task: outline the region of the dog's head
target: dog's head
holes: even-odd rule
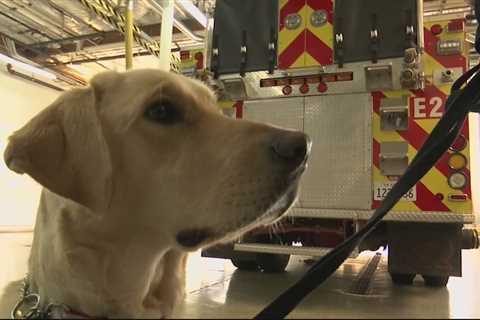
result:
[[[19,173],[26,173],[48,189],[102,214],[108,223],[129,226],[131,231],[151,235],[166,234],[175,245],[190,250],[225,239],[229,240],[261,223],[266,224],[275,220],[291,206],[296,197],[299,180],[304,170],[310,147],[308,137],[302,133],[251,122],[230,119],[221,115],[212,92],[200,82],[181,76],[156,70],[138,70],[125,73],[108,72],[94,77],[89,88],[72,90],[67,92],[11,136],[4,157],[9,168]]]

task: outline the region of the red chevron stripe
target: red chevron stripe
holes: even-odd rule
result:
[[[319,64],[324,66],[327,65],[331,65],[333,62],[333,50],[329,47],[315,35],[311,31],[307,29],[306,32],[306,50]]]
[[[279,69],[286,69],[293,65],[300,56],[304,52],[305,44],[305,32],[303,32],[282,52],[279,56]]]
[[[313,9],[314,10],[326,10],[328,14],[328,18],[327,18],[330,23],[333,23],[333,1],[331,0],[307,0],[307,5]]]
[[[437,54],[437,42],[440,41],[440,38],[436,36],[431,32],[429,28],[424,28],[424,39],[425,51],[433,58],[442,65],[447,68],[463,67],[463,71],[466,71],[466,59],[463,55],[459,54],[455,55],[447,55],[445,56]]]
[[[379,142],[377,140],[373,139],[372,144],[372,159],[373,165],[377,168],[381,167],[379,165],[380,146]],[[380,205],[380,201],[374,200],[372,200],[372,209],[375,209],[379,207]]]
[[[373,139],[372,148],[373,155],[372,159],[374,166],[378,168],[380,167],[379,164],[380,147],[380,143],[377,140]]]
[[[280,9],[279,26],[279,30],[281,31],[284,27],[284,22],[287,15],[294,13],[298,13],[306,3],[305,0],[290,0]]]
[[[378,114],[381,112],[379,111],[381,99],[385,98],[386,97],[384,93],[379,91],[375,92],[372,92],[373,106],[373,112],[377,114]]]
[[[415,203],[420,210],[425,211],[450,211],[450,209],[446,206],[427,188],[425,186],[421,181],[416,184],[417,200]]]

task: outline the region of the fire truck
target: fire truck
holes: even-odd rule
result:
[[[444,112],[445,104],[452,84],[467,68],[470,44],[466,40],[470,17],[463,12],[424,17],[424,3],[420,0],[217,0],[214,15],[209,24],[206,48],[181,53],[184,71],[190,74],[211,74],[225,113],[233,117],[268,123],[305,132],[311,137],[313,144],[309,165],[302,182],[298,201],[276,228],[256,228],[234,243],[215,246],[202,251],[203,256],[229,259],[240,269],[279,272],[285,269],[291,255],[320,257],[350,236],[364,224],[405,170]],[[450,276],[461,276],[461,249],[479,248],[477,230],[469,226],[475,221],[472,192],[472,159],[476,150],[468,137],[476,133],[477,123],[471,119],[465,122],[461,134],[441,159],[397,204],[386,217],[381,225],[362,242],[356,251],[375,250],[383,246],[388,248],[388,269],[394,284],[411,284],[416,275],[421,275],[427,286],[445,286]]]

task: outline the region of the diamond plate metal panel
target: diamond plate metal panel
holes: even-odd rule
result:
[[[244,106],[244,112],[243,117],[248,120],[270,124],[290,129],[303,131],[304,115],[304,98],[285,98],[281,99],[257,100],[245,101]]]
[[[252,100],[244,102],[244,111],[243,118],[253,121],[265,123],[285,128],[302,131],[304,126],[304,107],[305,99],[302,97],[297,97],[295,98],[282,98],[263,100]],[[296,207],[301,206],[301,202],[297,201],[294,206]]]
[[[433,212],[397,211],[390,211],[383,220],[387,221],[418,222],[441,223],[453,223],[470,224],[475,223],[475,217],[472,215],[468,215],[460,213],[442,212]],[[344,210],[340,209],[327,209],[293,208],[287,215],[290,217],[328,219],[340,219],[369,220],[374,213],[374,210],[362,210],[348,209]]]
[[[371,127],[372,98],[370,94],[350,94],[348,95],[334,95],[305,98],[305,109],[304,132],[311,136],[313,143],[312,152],[307,171],[303,180],[300,201],[302,207],[307,208],[356,209],[371,209],[372,188],[371,157],[372,132]]]

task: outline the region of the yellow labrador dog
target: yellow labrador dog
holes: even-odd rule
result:
[[[17,173],[29,175],[43,186],[29,265],[29,292],[39,294],[41,311],[45,311],[49,304],[66,306],[78,313],[95,317],[169,317],[175,304],[184,296],[185,263],[188,252],[222,241],[229,241],[259,225],[273,222],[286,212],[295,200],[300,177],[304,171],[311,144],[305,134],[261,124],[230,119],[219,114],[214,94],[200,82],[175,74],[145,69],[124,73],[108,72],[96,76],[88,87],[67,92],[11,136],[4,157],[9,168]]]

